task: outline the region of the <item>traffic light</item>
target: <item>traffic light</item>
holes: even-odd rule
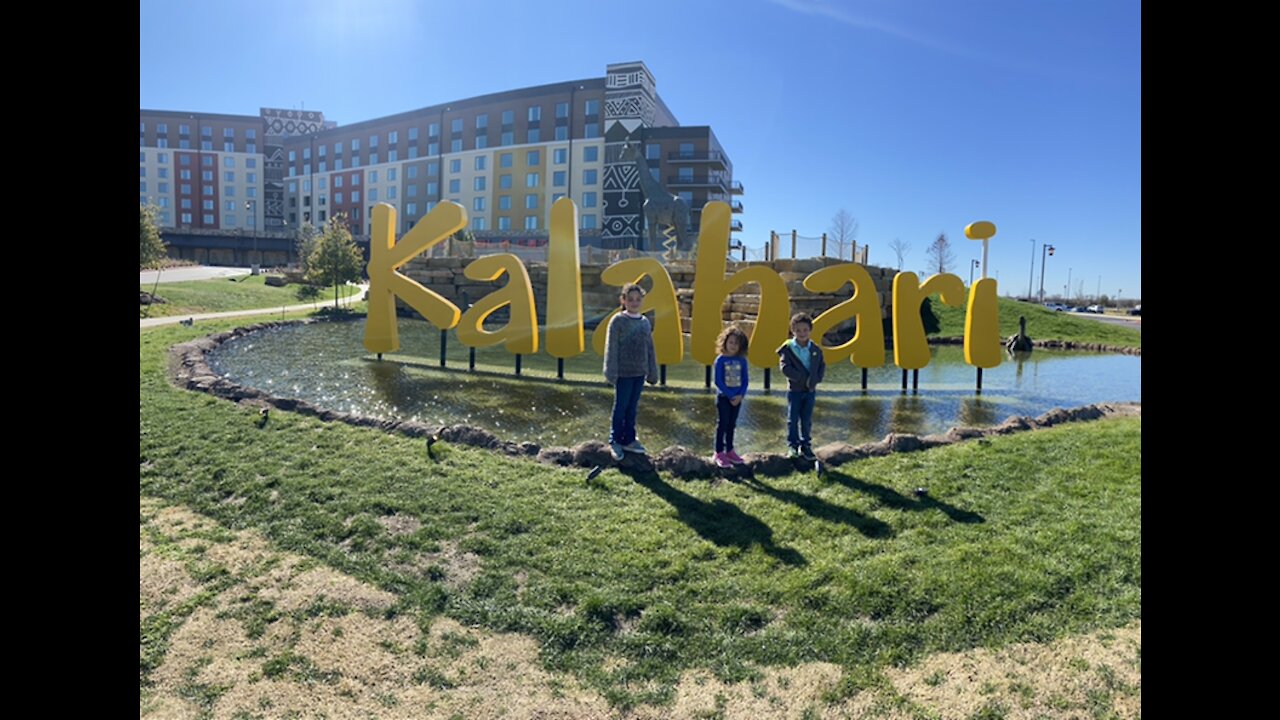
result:
[[[1048,250],[1048,254],[1051,256],[1055,255],[1054,254],[1055,248],[1051,245]]]

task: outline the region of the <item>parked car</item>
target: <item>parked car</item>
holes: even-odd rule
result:
[[[1068,309],[1065,305],[1058,303],[1045,303],[1044,306],[1048,309],[1056,311],[1064,311]]]
[[[1141,305],[1137,305],[1129,310],[1128,314],[1132,316],[1141,316]]]
[[[1070,312],[1081,313],[1090,312],[1083,306],[1077,306],[1070,308]]]
[[[1103,306],[1099,304],[1095,304],[1087,307],[1087,311],[1091,313],[1098,314],[1103,314],[1104,310]]]

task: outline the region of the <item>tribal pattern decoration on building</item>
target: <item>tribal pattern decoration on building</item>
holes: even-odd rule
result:
[[[304,111],[268,108],[262,108],[260,114],[266,123],[266,135],[271,136],[284,136],[304,135],[321,131],[324,127],[324,120],[323,113],[319,111]]]
[[[640,181],[632,164],[620,162],[618,158],[624,144],[629,141],[635,141],[637,133],[653,123],[656,108],[654,80],[644,64],[628,63],[608,66],[605,100],[605,158],[603,194],[604,212],[601,237],[606,247],[639,247],[642,242],[643,217],[642,212],[644,198],[640,190]]]

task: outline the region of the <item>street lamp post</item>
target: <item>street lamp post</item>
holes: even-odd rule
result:
[[[253,245],[253,255],[251,258],[251,275],[259,275],[258,252],[256,230],[256,202],[251,199],[245,201],[245,210],[249,213],[251,222],[251,233]]]
[[[1042,304],[1044,300],[1044,274],[1046,259],[1046,250],[1051,257],[1056,247],[1048,244],[1042,244],[1042,250],[1041,275],[1039,289],[1039,299]]]
[[[969,285],[972,286],[973,282],[973,275],[974,269],[980,265],[980,261],[976,259],[972,259],[970,265],[970,272]]]

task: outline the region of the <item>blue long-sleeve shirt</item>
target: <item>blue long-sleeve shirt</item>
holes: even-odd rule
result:
[[[730,356],[718,355],[714,363],[714,381],[719,393],[731,398],[745,395],[748,385],[748,365],[746,359],[741,356]]]

